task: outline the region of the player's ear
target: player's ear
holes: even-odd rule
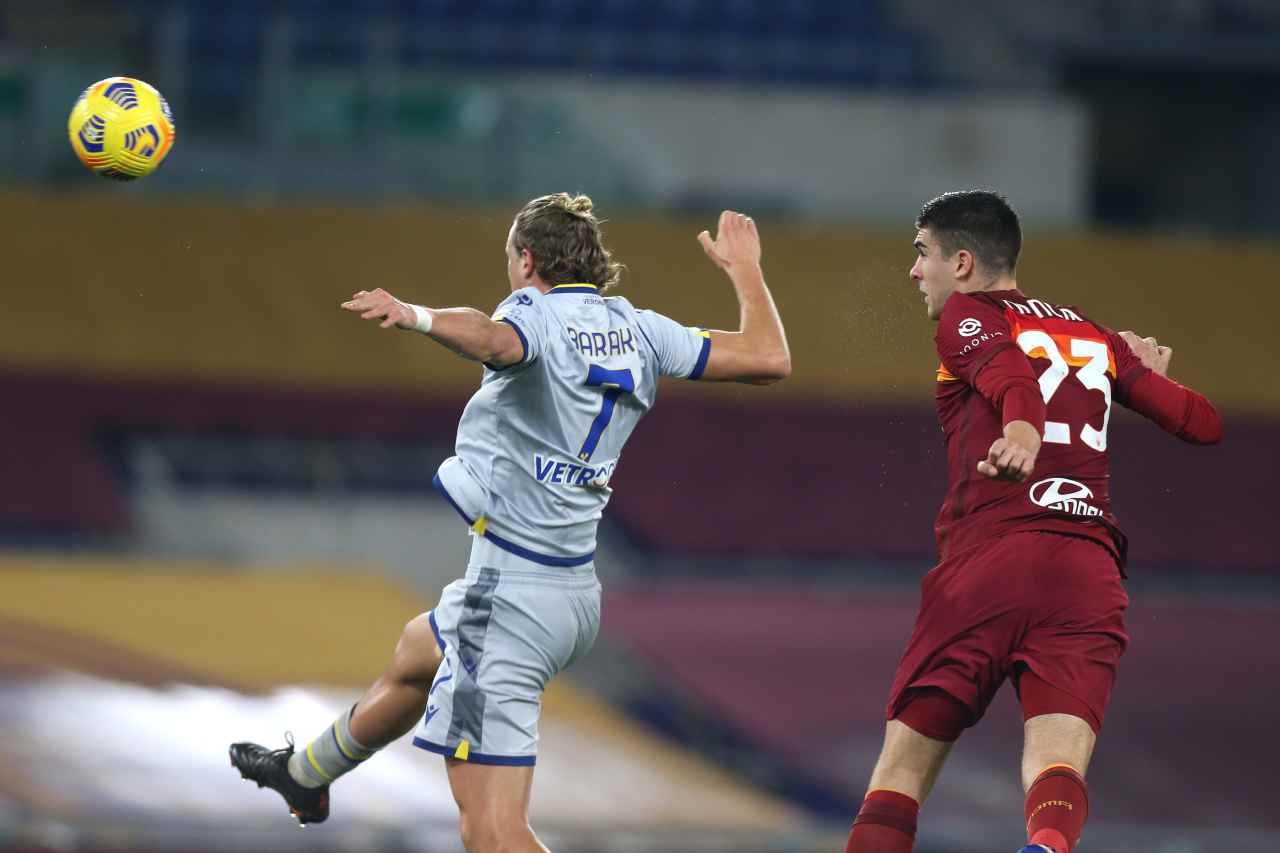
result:
[[[975,266],[976,262],[973,253],[965,249],[958,249],[952,259],[955,278],[963,280],[972,276],[975,270]]]
[[[532,278],[536,270],[536,266],[534,258],[528,247],[521,250],[521,272],[526,279]]]

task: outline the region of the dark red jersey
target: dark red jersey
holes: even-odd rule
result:
[[[937,407],[948,450],[950,481],[948,494],[935,526],[941,558],[1014,530],[1048,531],[1089,538],[1110,549],[1123,566],[1128,545],[1110,506],[1108,428],[1114,404],[1128,405],[1186,441],[1208,444],[1221,438],[1221,422],[1207,399],[1147,369],[1118,334],[1087,319],[1078,309],[1055,306],[1012,289],[969,294],[955,293],[947,300],[935,337],[941,363],[937,375]],[[1043,414],[1043,442],[1032,477],[1025,483],[988,478],[976,468],[1011,419],[1028,420],[1038,427]]]

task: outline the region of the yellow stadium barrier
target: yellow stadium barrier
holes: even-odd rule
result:
[[[0,336],[0,367],[101,372],[122,376],[185,377],[343,389],[380,388],[463,394],[476,387],[479,367],[429,350],[412,334],[382,333],[337,308],[355,290],[384,286],[400,297],[436,306],[495,306],[505,293],[503,243],[513,209],[477,212],[286,205],[254,208],[204,201],[125,201],[100,197],[11,195],[0,199],[0,221],[7,226],[10,293],[5,336]],[[1280,312],[1280,290],[1266,285],[1280,266],[1280,248],[1189,237],[1056,234],[1029,229],[1018,276],[1026,291],[1059,303],[1079,305],[1101,322],[1154,335],[1177,350],[1173,373],[1230,409],[1280,413],[1280,386],[1270,376],[1271,318]],[[753,404],[784,397],[927,401],[932,392],[932,329],[907,274],[913,260],[911,222],[892,230],[776,223],[762,219],[766,269],[792,340],[795,374],[771,392],[741,398]],[[735,325],[738,312],[729,286],[704,260],[693,236],[714,217],[634,219],[622,214],[606,225],[606,237],[628,269],[621,294],[689,323],[720,327]]]

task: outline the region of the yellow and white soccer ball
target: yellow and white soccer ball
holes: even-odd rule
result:
[[[131,180],[149,175],[163,161],[173,144],[175,133],[173,119],[168,104],[156,89],[143,81],[127,77],[111,77],[92,84],[81,94],[70,115],[68,129],[71,145],[79,159],[91,170],[102,176],[118,180]]]

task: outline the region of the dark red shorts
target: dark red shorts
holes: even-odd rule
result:
[[[948,559],[929,572],[922,581],[921,605],[912,636],[897,671],[887,710],[888,719],[897,718],[917,690],[930,687],[943,690],[968,708],[970,726],[979,720],[1007,677],[1016,681],[1025,667],[1039,677],[1034,697],[1023,694],[1024,717],[1047,713],[1068,713],[1085,717],[1096,731],[1100,730],[1120,659],[1129,641],[1123,619],[1128,600],[1114,556],[1101,545],[1084,538],[1045,532],[1015,532]]]

